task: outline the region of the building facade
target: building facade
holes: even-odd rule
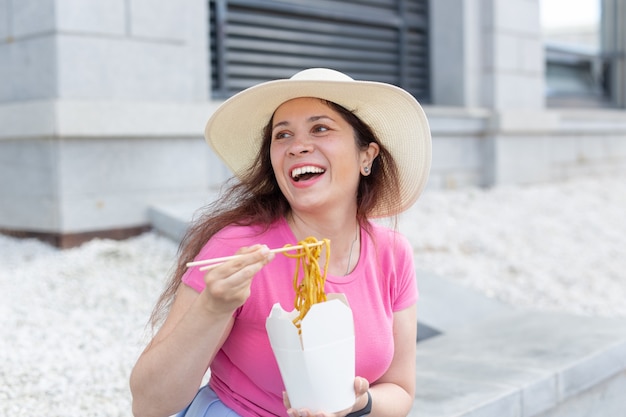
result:
[[[626,90],[625,37],[626,7],[624,0],[603,0],[603,34],[610,105],[602,108],[557,108],[546,105],[546,56],[540,25],[539,0],[388,0],[303,2],[296,0],[0,0],[0,230],[7,233],[40,236],[66,247],[93,236],[124,236],[147,229],[150,205],[189,200],[206,201],[230,175],[201,138],[206,120],[222,100],[233,93],[264,79],[285,78],[305,67],[329,65],[355,77],[391,82],[410,90],[424,105],[433,133],[433,165],[429,188],[443,188],[529,183],[560,180],[579,176],[616,174],[626,172]]]

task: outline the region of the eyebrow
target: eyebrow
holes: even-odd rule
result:
[[[316,116],[312,116],[307,119],[307,122],[314,122],[323,119],[328,119],[334,122],[335,120],[331,117],[327,115],[318,115]],[[276,129],[277,127],[288,126],[290,122],[286,121],[282,121],[277,123],[272,126],[272,130]]]

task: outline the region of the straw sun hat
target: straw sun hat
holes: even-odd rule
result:
[[[238,176],[247,170],[253,162],[261,146],[263,129],[271,118],[275,109],[288,100],[301,97],[316,97],[336,103],[351,111],[371,128],[376,137],[390,152],[398,166],[401,198],[388,210],[389,204],[381,203],[372,213],[374,217],[385,217],[395,215],[409,208],[416,200],[426,185],[431,164],[431,138],[427,118],[420,104],[406,91],[390,84],[368,81],[357,81],[338,71],[322,68],[314,68],[299,72],[290,78],[262,83],[242,91],[224,102],[213,114],[208,121],[205,130],[205,139],[228,167]],[[382,201],[389,200],[392,196],[381,196]]]

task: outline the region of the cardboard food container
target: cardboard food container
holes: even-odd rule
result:
[[[292,320],[298,316],[296,309],[288,313],[276,302],[266,320],[266,327],[271,345],[292,407],[308,409],[312,411],[336,412],[351,407],[355,400],[354,384],[355,376],[355,348],[353,315],[343,294],[329,294],[326,302],[314,304],[302,320],[300,336]]]

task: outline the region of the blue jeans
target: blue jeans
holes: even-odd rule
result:
[[[238,414],[223,404],[213,390],[206,385],[200,389],[189,406],[176,415],[176,417],[240,417]]]

